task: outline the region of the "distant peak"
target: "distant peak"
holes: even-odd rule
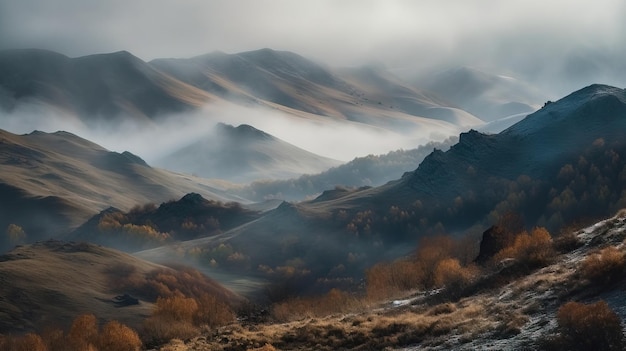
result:
[[[226,133],[234,137],[239,137],[261,139],[274,139],[274,137],[250,125],[246,124],[242,124],[236,127],[228,124],[222,123],[218,123],[217,126],[218,131]]]
[[[194,204],[200,204],[206,201],[200,194],[196,193],[189,193],[182,197],[180,201]]]

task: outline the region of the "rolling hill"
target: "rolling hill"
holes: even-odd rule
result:
[[[145,62],[125,51],[72,58],[50,51],[31,49],[23,50],[5,50],[0,52],[0,90],[3,94],[0,107],[10,111],[19,107],[37,102],[54,106],[70,115],[76,115],[84,122],[92,124],[105,122],[117,117],[149,120],[164,114],[186,111],[204,104],[212,98],[204,91],[189,86],[158,71]]]
[[[153,286],[149,286],[151,280],[158,279],[157,274],[174,277],[184,274],[182,270],[173,269],[147,262],[115,250],[91,244],[55,241],[46,241],[18,247],[0,257],[0,297],[0,333],[38,331],[46,327],[67,327],[76,316],[86,313],[92,313],[102,320],[117,320],[136,328],[140,327],[144,319],[152,314],[157,291]],[[206,277],[200,277],[196,283],[202,286],[206,292],[226,301],[234,302],[241,301],[240,297]],[[122,304],[114,297],[130,293],[139,300],[136,304]],[[129,277],[147,286],[129,284]]]
[[[65,132],[48,133],[36,132],[25,135],[17,135],[0,130],[0,189],[2,193],[0,200],[0,227],[3,231],[11,223],[22,226],[30,242],[77,226],[93,215],[111,206],[126,210],[140,204],[161,202],[177,198],[189,192],[197,192],[211,199],[226,201],[235,200],[247,202],[240,198],[230,196],[202,179],[178,174],[150,167],[140,158],[128,152],[121,153],[111,152],[78,136]],[[3,235],[2,248],[10,244]]]

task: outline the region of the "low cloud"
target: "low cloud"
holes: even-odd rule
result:
[[[419,129],[407,129],[407,133],[403,134],[388,130],[348,121],[339,121],[326,118],[312,120],[294,116],[281,111],[262,108],[247,108],[224,102],[213,104],[194,112],[170,116],[157,123],[139,122],[127,118],[116,124],[87,125],[78,118],[65,111],[55,110],[48,105],[38,104],[19,105],[12,113],[0,113],[0,128],[18,134],[25,134],[37,130],[46,132],[67,131],[89,140],[110,150],[120,152],[129,151],[142,157],[149,163],[203,138],[210,137],[215,125],[220,122],[233,125],[247,124],[308,151],[337,160],[348,161],[356,157],[371,154],[380,154],[399,149],[411,149],[434,139],[442,139],[458,131],[453,128],[424,127]]]

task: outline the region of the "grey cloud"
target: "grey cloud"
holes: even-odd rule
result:
[[[0,0],[0,47],[37,47],[51,49],[74,57],[93,53],[127,50],[146,60],[159,57],[192,56],[216,50],[236,52],[267,47],[298,52],[303,55],[332,65],[347,66],[373,62],[383,63],[390,67],[431,68],[446,65],[470,65],[482,68],[513,72],[535,79],[550,76],[564,77],[578,83],[601,76],[610,76],[613,70],[619,69],[625,53],[626,6],[622,0],[599,0],[592,2],[580,0],[522,1],[478,0],[384,0],[327,0],[305,1],[281,0],[159,0],[110,0],[106,1],[64,0],[53,1],[30,0]]]

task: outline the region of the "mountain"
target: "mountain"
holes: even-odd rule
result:
[[[471,67],[458,67],[415,79],[415,86],[428,90],[485,121],[493,121],[515,115],[529,114],[535,111],[547,100],[547,96],[534,87],[527,83],[512,77],[487,73]]]
[[[308,152],[246,124],[235,127],[221,123],[216,126],[213,133],[196,142],[181,148],[155,161],[154,164],[168,169],[196,175],[207,178],[227,179],[231,181],[244,183],[264,179],[284,179],[308,173],[316,173],[337,166],[340,162]]]
[[[528,226],[544,226],[554,233],[576,221],[605,216],[626,205],[623,177],[626,164],[626,92],[621,89],[593,84],[543,108],[500,134],[488,135],[473,131],[461,135],[458,143],[445,152],[436,150],[426,157],[416,170],[404,174],[400,179],[375,188],[341,189],[325,192],[314,200],[293,204],[285,203],[254,221],[212,237],[193,240],[181,244],[175,249],[185,251],[202,250],[201,261],[214,260],[216,264],[241,273],[260,275],[268,279],[284,279],[287,271],[292,279],[298,278],[296,285],[305,290],[320,284],[315,278],[323,277],[324,284],[356,284],[364,269],[383,259],[392,259],[411,252],[420,238],[444,233],[478,235],[505,216],[516,212]],[[246,264],[233,265],[213,253],[222,245],[239,255]],[[158,259],[172,255],[168,248],[145,251],[141,257]]]
[[[445,105],[435,97],[404,84],[387,72],[365,68],[361,71],[347,70],[335,70],[320,65],[294,53],[267,49],[231,54],[218,52],[186,59],[159,59],[150,62],[154,67],[188,84],[228,99],[254,105],[260,104],[293,113],[304,112],[308,114],[358,122],[398,131],[409,127],[414,128],[420,125],[441,128],[453,126],[470,126],[482,123],[469,113]]]
[[[145,62],[125,51],[72,58],[50,51],[32,49],[0,51],[0,96],[1,108],[11,111],[23,105],[39,102],[54,106],[70,114],[76,114],[85,122],[92,123],[98,120],[107,120],[123,114],[124,118],[151,119],[164,114],[186,111],[206,103],[211,97],[205,92],[187,85],[156,70]]]
[[[117,320],[135,328],[140,327],[144,319],[152,314],[159,289],[155,288],[160,279],[170,279],[162,287],[174,288],[171,282],[178,280],[180,284],[194,283],[203,288],[205,292],[227,301],[241,301],[240,297],[204,276],[197,276],[194,281],[184,281],[185,269],[174,269],[150,263],[115,250],[91,244],[54,241],[45,241],[29,245],[20,246],[0,257],[0,297],[0,333],[35,331],[39,331],[46,327],[67,327],[76,316],[85,313],[92,313],[102,320]],[[123,303],[114,297],[130,293],[132,298],[139,299],[134,303]],[[183,294],[189,293],[186,289],[179,287]]]
[[[127,210],[136,205],[148,203],[158,203],[179,197],[190,192],[197,192],[211,199],[226,201],[235,200],[246,201],[236,197],[231,197],[205,180],[149,167],[142,159],[128,152],[120,153],[112,152],[68,132],[45,133],[37,131],[26,135],[17,135],[0,130],[0,207],[0,227],[3,231],[11,223],[23,228],[30,242],[40,239],[83,223],[87,218],[111,206]],[[2,248],[9,244],[3,236]]]
[[[602,85],[592,85],[550,104],[499,134],[487,135],[474,131],[461,134],[459,142],[446,152],[436,151],[429,155],[415,171],[407,173],[398,181],[343,198],[333,203],[332,207],[340,207],[361,202],[360,198],[367,198],[370,203],[407,205],[419,199],[426,208],[428,203],[433,206],[449,207],[454,215],[456,225],[448,229],[459,229],[463,218],[482,218],[494,210],[500,214],[513,204],[507,204],[506,192],[497,195],[498,188],[507,183],[525,197],[516,199],[518,203],[532,202],[530,196],[535,196],[534,201],[552,200],[563,194],[542,194],[537,192],[544,186],[564,191],[566,187],[576,185],[576,191],[584,191],[576,182],[577,172],[595,172],[607,162],[611,163],[600,172],[607,178],[601,181],[609,182],[619,179],[620,158],[607,159],[608,155],[621,154],[626,130],[626,102],[624,90]],[[587,187],[597,180],[596,176],[586,179]],[[588,191],[584,198],[597,194],[589,189],[583,189]],[[617,182],[606,186],[621,188],[621,183]],[[494,197],[489,203],[480,195]],[[572,174],[563,174],[571,169]],[[500,203],[500,209],[493,208]]]

